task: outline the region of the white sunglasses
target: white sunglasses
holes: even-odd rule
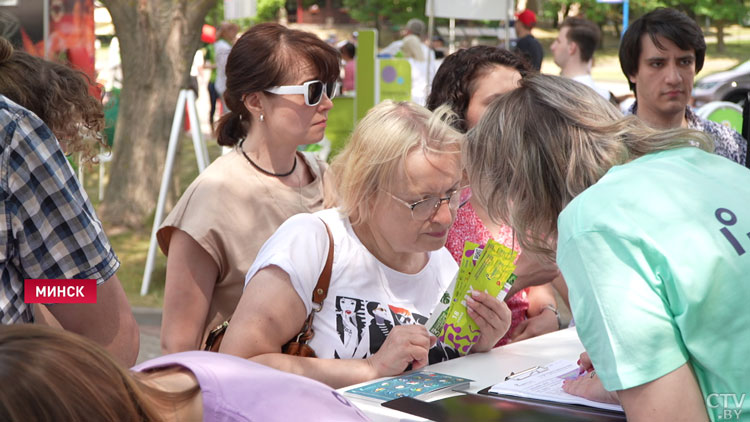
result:
[[[337,94],[339,87],[339,83],[335,82],[328,84],[319,80],[307,81],[301,85],[278,86],[265,89],[266,92],[282,95],[285,94],[303,94],[304,96],[305,104],[309,106],[315,106],[319,104],[322,99],[323,93],[325,92],[328,98],[332,100]]]

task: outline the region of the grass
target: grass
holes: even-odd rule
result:
[[[163,302],[164,282],[166,271],[166,257],[158,250],[154,270],[152,274],[149,292],[146,296],[140,296],[140,291],[154,216],[150,215],[139,230],[119,231],[107,230],[112,245],[121,260],[121,266],[118,275],[133,306],[161,307]],[[735,26],[726,29],[727,51],[723,54],[716,53],[716,37],[709,32],[706,38],[708,45],[707,58],[701,76],[727,69],[743,61],[750,59],[750,28]],[[596,63],[592,73],[597,81],[622,83],[627,93],[627,81],[620,70],[617,52],[618,40],[609,30],[605,35],[604,49],[596,51]],[[187,135],[182,140],[182,151],[178,168],[181,189],[185,189],[198,173],[192,143]],[[558,74],[560,69],[554,64],[549,47],[557,35],[557,31],[539,28],[534,31],[545,48],[545,57],[542,67],[543,73]],[[95,206],[98,202],[98,169],[94,168],[87,171],[84,178],[86,190]],[[215,142],[208,140],[210,157],[215,158],[221,152]],[[615,92],[619,95],[626,92]],[[107,224],[105,220],[104,225],[106,230]]]

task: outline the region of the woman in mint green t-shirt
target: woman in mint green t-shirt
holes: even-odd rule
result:
[[[554,255],[570,290],[570,300],[579,336],[597,370],[565,386],[569,392],[600,400],[614,399],[620,401],[629,420],[743,420],[750,417],[750,312],[746,312],[750,293],[750,170],[712,153],[712,141],[700,132],[684,129],[661,131],[650,128],[634,116],[623,118],[619,111],[589,88],[566,78],[534,74],[523,79],[519,88],[494,100],[469,138],[464,157],[475,195],[495,220],[512,225],[522,248]],[[556,240],[542,235],[557,233]]]

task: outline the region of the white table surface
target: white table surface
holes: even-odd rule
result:
[[[474,393],[502,381],[511,372],[518,372],[536,365],[542,365],[561,359],[577,361],[584,349],[577,336],[575,328],[569,328],[494,349],[490,352],[474,354],[427,366],[425,370],[474,379],[467,391]],[[424,419],[408,414],[383,407],[371,401],[357,398],[351,395],[345,395],[350,400],[375,422],[410,421],[424,421]],[[342,388],[338,390],[340,392],[375,381],[374,380]],[[446,397],[451,393],[436,397],[435,399]]]

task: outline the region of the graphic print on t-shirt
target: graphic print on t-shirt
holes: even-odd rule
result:
[[[393,327],[394,325],[390,314],[387,309],[382,306],[377,302],[372,301],[367,303],[367,312],[372,319],[370,319],[369,328],[370,354],[374,354],[383,343],[386,337]]]
[[[390,305],[384,305],[378,302],[342,296],[337,296],[335,301],[336,305],[336,330],[341,343],[337,346],[333,356],[337,358],[365,358],[377,352],[394,326],[399,325],[423,324],[427,321],[427,317],[412,312],[408,309]]]
[[[364,321],[365,319],[363,301],[359,299],[337,296],[336,301],[336,320],[337,332],[341,341],[342,350],[355,350],[362,339],[363,330],[365,326]]]

